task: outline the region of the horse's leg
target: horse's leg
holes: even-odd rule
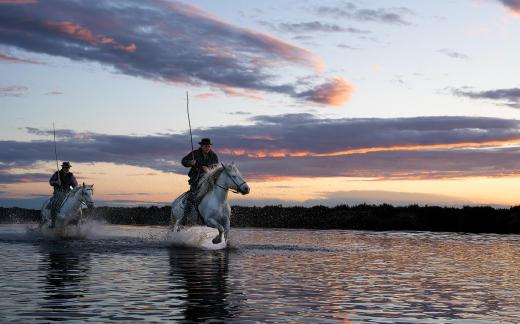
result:
[[[174,208],[172,205],[170,216],[170,230],[172,230],[172,232],[175,228],[176,222],[176,218],[174,212]]]
[[[80,228],[83,223],[85,223],[85,217],[83,216],[83,212],[81,207],[80,205],[79,211],[79,215],[78,220],[76,225],[78,229],[79,228]]]
[[[217,222],[214,218],[209,218],[211,219],[207,219],[206,222],[209,227],[212,227],[218,230],[219,232],[216,237],[211,241],[215,244],[221,243],[220,242],[222,241],[222,237],[224,230],[223,226]]]
[[[229,232],[230,226],[230,218],[228,217],[226,217],[224,228],[224,237],[227,243],[228,239]]]
[[[183,211],[179,211],[179,207],[173,207],[172,210],[170,220],[170,226],[171,230],[177,232],[181,231],[184,227],[182,224]]]
[[[184,229],[184,227],[179,220],[176,220],[174,224],[173,225],[172,229],[177,232],[179,232]]]

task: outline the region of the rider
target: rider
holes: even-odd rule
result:
[[[184,157],[181,162],[183,166],[191,168],[188,174],[189,178],[190,189],[187,195],[186,205],[184,211],[183,222],[186,222],[188,217],[195,202],[194,199],[196,195],[198,182],[200,178],[219,162],[217,154],[211,149],[212,144],[210,138],[202,138],[200,142],[199,141],[200,148],[191,152]]]
[[[48,227],[53,228],[55,225],[57,213],[67,194],[73,188],[77,187],[78,185],[77,181],[73,173],[69,172],[71,166],[70,162],[64,161],[61,166],[62,167],[60,171],[56,171],[51,177],[49,181],[49,184],[54,187],[53,195],[49,203],[49,206],[51,210],[51,223]]]

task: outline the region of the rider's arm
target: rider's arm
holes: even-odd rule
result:
[[[58,179],[57,172],[55,172],[51,177],[49,181],[50,186],[54,186],[53,187],[58,185]]]
[[[213,152],[213,154],[211,156],[210,162],[210,166],[213,167],[217,166],[219,162],[217,154]]]
[[[72,173],[71,175],[72,187],[74,188],[78,186],[78,183],[74,175]]]
[[[188,167],[192,167],[191,163],[193,159],[194,153],[195,152],[191,152],[185,156],[182,160],[181,162],[183,166]]]

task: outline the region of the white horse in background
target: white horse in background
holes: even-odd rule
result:
[[[231,209],[227,201],[229,189],[245,195],[251,191],[249,187],[242,177],[242,176],[233,161],[230,165],[222,165],[212,169],[200,179],[198,186],[198,191],[194,200],[199,204],[191,209],[191,215],[188,215],[188,225],[204,225],[214,228],[218,230],[218,235],[211,241],[215,244],[222,242],[222,234],[227,241],[230,225],[230,221]],[[180,196],[172,203],[171,216],[171,226],[177,231],[181,229],[182,225],[180,225],[184,216],[184,210],[188,192]],[[199,212],[202,219],[199,218]]]
[[[92,198],[94,185],[87,185],[84,184],[75,188],[68,192],[66,197],[62,203],[61,206],[57,212],[55,226],[57,228],[66,226],[75,221],[80,221],[82,216],[82,205],[84,204],[89,208],[94,208],[94,203]],[[49,204],[51,199],[49,198],[43,203],[41,210],[41,220],[40,227],[51,224],[51,212]]]

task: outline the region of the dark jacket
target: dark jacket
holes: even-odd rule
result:
[[[64,190],[68,191],[71,190],[71,187],[74,188],[78,186],[77,180],[76,179],[72,172],[68,172],[66,175],[61,169],[59,172],[61,184],[61,188],[58,184],[58,172],[55,172],[52,176],[49,181],[49,184],[54,187],[54,190]]]
[[[202,166],[210,167],[215,164],[219,163],[216,153],[210,150],[205,157],[201,150],[200,148],[188,154],[183,158],[181,162],[183,166],[191,168],[188,174],[189,180],[190,185],[195,184],[198,180],[204,173]],[[193,159],[193,154],[197,164],[192,168],[190,163]]]

